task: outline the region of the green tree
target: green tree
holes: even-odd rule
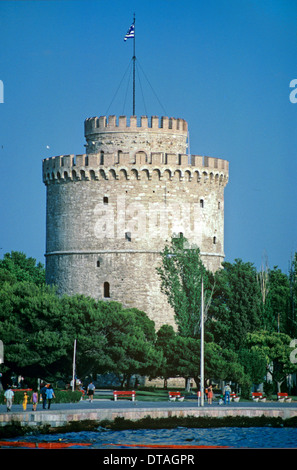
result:
[[[92,374],[111,372],[117,374],[122,382],[129,384],[131,376],[135,374],[142,375],[148,375],[155,369],[162,358],[155,348],[155,331],[154,324],[145,313],[136,309],[124,309],[120,303],[99,301],[80,295],[69,297],[64,296],[61,300],[64,317],[63,326],[72,342],[76,339],[77,343],[76,366],[77,374],[81,377]],[[69,359],[73,359],[70,353]],[[70,362],[67,369],[70,370]]]
[[[63,313],[63,327],[69,339],[68,346],[68,354],[64,364],[65,380],[72,370],[73,348],[74,340],[76,340],[76,375],[81,378],[85,376],[97,373],[103,373],[109,370],[113,364],[110,358],[105,352],[107,341],[105,333],[106,319],[106,315],[109,315],[104,302],[99,302],[92,298],[86,297],[82,295],[76,295],[72,296],[63,296],[60,300],[60,307]],[[112,308],[115,308],[114,303],[111,307],[106,303],[106,307]]]
[[[162,253],[162,265],[156,269],[161,279],[161,290],[167,297],[169,303],[173,309],[175,314],[175,319],[179,333],[183,336],[198,337],[200,329],[201,295],[201,283],[203,277],[206,302],[206,309],[211,296],[213,276],[205,268],[201,260],[199,248],[189,247],[188,242],[184,237],[172,238],[170,246],[166,245]]]
[[[58,298],[52,288],[44,285],[40,286],[27,282],[18,282],[11,284],[5,283],[0,291],[0,337],[4,345],[4,361],[3,372],[9,373],[13,372],[28,377],[42,378],[48,376],[52,376],[62,370],[64,362],[67,357],[68,338],[63,326],[63,315]]]
[[[261,350],[244,348],[240,350],[238,354],[240,363],[242,364],[245,373],[250,377],[251,383],[257,384],[261,384],[262,382],[266,380],[266,372],[267,374],[266,365],[266,358]]]
[[[217,272],[215,278],[215,287],[210,308],[206,327],[214,336],[214,340],[225,349],[232,349],[237,352],[243,347],[247,333],[255,331],[261,326],[261,294],[259,285],[257,281],[257,273],[255,267],[250,263],[245,263],[238,258],[234,263],[223,263],[223,269]]]
[[[164,363],[159,371],[159,375],[165,378],[180,376],[185,378],[192,377],[195,382],[197,387],[200,387],[200,366],[201,362],[200,347],[200,340],[196,338],[182,336],[175,332],[172,327],[168,325],[164,325],[160,329],[157,334],[158,339],[156,345],[162,350],[164,357]],[[212,342],[206,342],[204,346],[204,364],[205,380],[219,379],[224,380],[231,380],[240,384],[245,384],[248,379],[240,362],[237,355],[232,351],[220,347],[219,345]]]
[[[98,301],[82,296],[58,297],[53,289],[45,285],[40,286],[27,282],[17,282],[10,284],[5,282],[0,290],[0,334],[5,350],[5,372],[43,379],[62,378],[68,380],[72,372],[73,348],[74,340],[77,340],[76,370],[79,376],[113,371],[123,375],[127,381],[132,374],[148,375],[155,369],[162,358],[154,346],[155,337],[154,324],[145,313],[135,309],[125,310],[119,303]]]
[[[280,393],[282,384],[284,383],[289,375],[297,372],[297,365],[292,361],[290,356],[293,348],[290,345],[292,340],[288,335],[281,333],[262,331],[256,331],[258,332],[251,333],[247,335],[247,343],[251,351],[259,352],[266,359],[266,369],[271,375],[272,379],[276,385],[278,393],[279,391]]]
[[[288,319],[288,334],[295,338],[297,337],[297,253],[296,251],[291,262],[289,272],[290,296],[290,305]]]
[[[279,332],[286,333],[290,330],[289,319],[290,293],[290,285],[288,276],[275,266],[272,270],[269,271],[269,290],[266,298],[265,307],[265,321],[263,327],[266,330],[272,332]]]
[[[33,283],[40,286],[45,284],[45,271],[44,266],[40,263],[36,264],[36,260],[32,257],[28,257],[22,252],[13,251],[10,253],[6,253],[0,261],[0,286],[5,282],[13,283],[17,282],[21,282],[25,281]]]
[[[110,358],[110,365],[107,371],[116,373],[121,380],[123,387],[124,383],[129,387],[131,376],[135,374],[140,375],[154,375],[156,369],[159,368],[163,358],[161,353],[155,347],[155,342],[156,338],[155,333],[154,322],[148,318],[145,313],[136,309],[123,309],[119,303],[118,307],[105,316],[105,325],[104,332],[106,340],[106,345],[104,349],[105,354]],[[110,308],[110,302],[104,304]]]

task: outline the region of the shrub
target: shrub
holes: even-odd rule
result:
[[[80,401],[83,394],[79,391],[75,391],[55,390],[55,397],[57,397],[53,399],[53,402],[58,403],[76,403]],[[22,404],[24,395],[24,392],[16,389],[14,389],[14,399],[13,403],[16,404]],[[4,392],[0,392],[0,404],[5,404],[4,396]],[[30,392],[27,392],[29,397],[28,400],[28,405],[31,401],[32,391],[28,391]],[[39,395],[40,397],[40,392]]]

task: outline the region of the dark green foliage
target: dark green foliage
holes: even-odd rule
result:
[[[175,314],[175,318],[180,335],[195,337],[199,336],[200,327],[201,297],[201,285],[203,277],[204,284],[205,298],[209,299],[213,287],[212,282],[212,274],[206,270],[201,260],[199,247],[189,247],[186,239],[182,237],[178,238],[172,238],[171,245],[166,246],[161,254],[162,258],[162,266],[157,269],[159,275],[161,280],[161,291],[166,294],[169,303],[174,310]]]
[[[44,285],[45,283],[45,271],[44,266],[40,263],[36,263],[36,259],[29,257],[28,259],[25,254],[21,252],[12,251],[11,253],[6,253],[3,258],[0,262],[0,287],[5,282],[12,284],[18,282],[31,282],[39,286]]]
[[[279,389],[289,374],[295,372],[295,366],[290,359],[292,333],[297,333],[296,323],[297,285],[297,253],[291,264],[289,275],[283,274],[277,267],[258,274],[253,264],[237,260],[233,263],[224,263],[223,268],[214,275],[208,272],[201,262],[199,248],[189,247],[185,238],[175,238],[162,252],[162,266],[158,269],[162,286],[170,304],[174,308],[178,332],[165,324],[156,335],[154,324],[145,313],[135,309],[124,309],[120,303],[99,301],[79,295],[58,297],[54,289],[45,284],[44,268],[41,264],[19,252],[4,255],[0,263],[0,338],[4,345],[5,363],[0,365],[3,385],[9,382],[11,374],[26,376],[30,383],[38,378],[51,381],[61,378],[68,384],[72,374],[73,345],[76,338],[76,372],[78,377],[107,372],[115,372],[128,387],[133,374],[167,378],[172,376],[191,377],[199,384],[200,360],[201,283],[203,278],[205,297],[205,379],[230,380],[240,385],[242,395],[248,396],[251,384],[261,382],[267,371],[273,363],[273,378]]]
[[[54,403],[76,403],[80,401],[82,396],[82,393],[78,391],[67,391],[55,390],[55,397],[53,400]],[[17,405],[23,403],[24,392],[18,389],[14,389],[14,397],[13,404]],[[29,398],[28,399],[27,409],[30,409],[32,393],[32,390],[27,392]],[[4,396],[4,392],[0,392],[0,404],[5,404]]]
[[[261,297],[260,288],[257,279],[257,273],[255,267],[250,263],[245,263],[240,260],[235,260],[235,264],[227,263],[223,264],[224,268],[216,273],[216,279],[215,288],[211,305],[209,311],[209,320],[206,327],[209,331],[213,333],[215,341],[224,348],[230,348],[237,351],[243,346],[243,342],[247,333],[257,330],[261,325]]]
[[[68,382],[72,374],[73,347],[75,338],[77,342],[76,373],[80,378],[94,373],[115,372],[122,375],[127,382],[133,374],[150,375],[162,362],[162,354],[154,348],[155,334],[154,324],[145,313],[134,309],[124,309],[120,303],[99,301],[79,295],[58,297],[54,289],[44,284],[36,274],[41,274],[39,265],[34,271],[33,261],[24,259],[23,255],[14,252],[13,256],[6,256],[0,267],[0,277],[3,281],[0,287],[0,338],[4,345],[4,365],[0,365],[3,373],[3,384],[10,382],[11,373],[37,379],[51,380],[61,378]],[[24,274],[24,281],[20,273]]]
[[[157,333],[158,338],[156,346],[162,350],[164,358],[164,362],[159,374],[167,378],[174,376],[189,377],[193,377],[198,388],[200,385],[200,340],[189,337],[184,337],[174,332],[172,326],[164,325]],[[212,342],[205,342],[204,349],[204,368],[206,378],[211,379],[231,380],[238,383],[243,387],[246,383],[250,385],[249,377],[245,373],[242,365],[240,364],[239,359],[235,352],[227,349],[223,349],[218,345]]]

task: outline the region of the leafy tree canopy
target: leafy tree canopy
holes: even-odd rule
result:
[[[186,238],[180,237],[171,239],[171,245],[166,246],[161,254],[162,260],[162,264],[157,270],[161,280],[161,290],[167,297],[169,303],[174,310],[176,323],[177,323],[179,333],[183,336],[189,336],[194,338],[199,336],[201,311],[201,285],[203,277],[205,296],[209,299],[212,287],[213,276],[205,268],[201,260],[199,247],[190,247]]]
[[[45,271],[44,266],[40,263],[36,264],[36,260],[34,258],[28,257],[22,252],[13,251],[10,253],[6,253],[0,261],[0,286],[5,282],[11,283],[28,281],[26,282],[32,282],[37,285],[45,285]]]
[[[250,263],[245,263],[238,258],[234,263],[223,263],[223,268],[216,273],[216,279],[215,288],[212,301],[209,312],[209,320],[207,326],[208,330],[212,332],[216,342],[224,348],[229,348],[238,351],[242,347],[247,333],[257,330],[260,326],[261,322],[261,297],[260,288],[257,279],[257,272],[254,266]]]

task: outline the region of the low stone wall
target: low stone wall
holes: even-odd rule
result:
[[[254,418],[263,416],[273,418],[289,419],[297,416],[297,408],[281,407],[246,407],[248,408],[241,407],[231,408],[226,407],[208,408],[195,407],[179,408],[173,406],[169,408],[160,408],[118,409],[104,409],[86,410],[58,411],[52,410],[48,411],[24,412],[15,413],[13,412],[0,414],[0,426],[4,426],[13,422],[18,423],[22,426],[28,426],[35,427],[45,425],[49,425],[53,428],[66,425],[71,422],[76,422],[88,420],[98,422],[105,420],[113,421],[118,417],[134,421],[139,420],[148,416],[152,418],[189,417],[209,417],[213,418],[234,417],[243,417]]]

